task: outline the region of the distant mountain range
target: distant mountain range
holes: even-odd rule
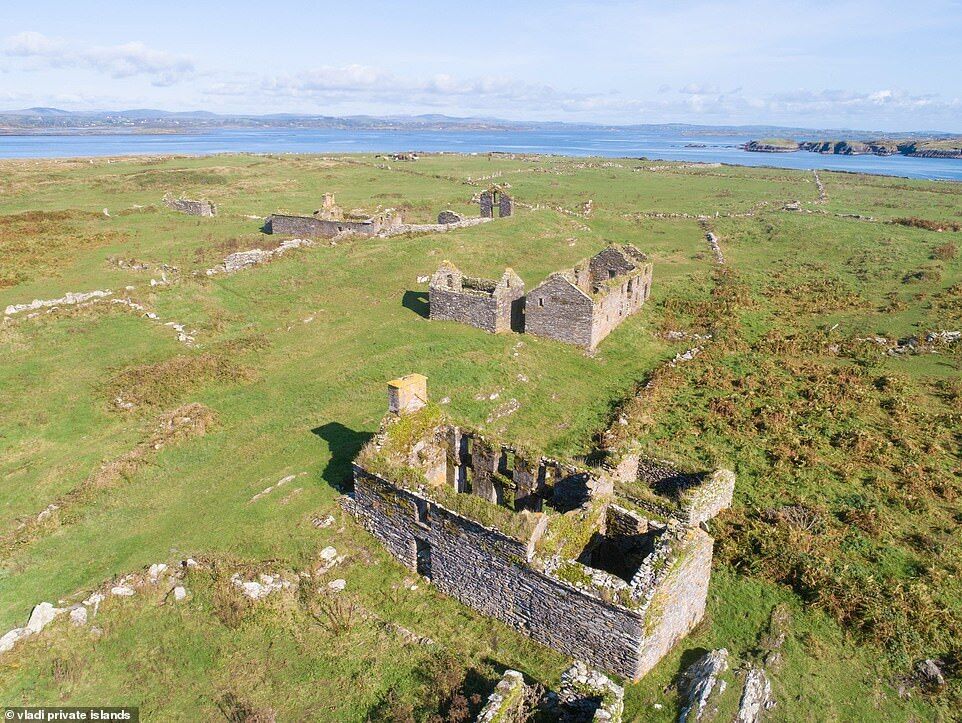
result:
[[[817,141],[827,137],[866,140],[882,137],[895,140],[923,137],[935,139],[950,138],[953,134],[934,131],[922,131],[910,133],[886,133],[845,129],[811,129],[762,125],[740,126],[713,126],[686,124],[645,124],[619,125],[585,123],[517,121],[483,117],[455,117],[439,114],[370,116],[366,115],[336,116],[284,113],[261,115],[224,115],[206,111],[190,111],[176,112],[153,109],[134,109],[115,111],[71,111],[46,107],[36,107],[18,110],[0,111],[0,135],[45,134],[194,133],[217,129],[249,129],[266,128],[317,129],[477,131],[486,130],[521,131],[588,128],[593,129],[649,129],[690,136],[719,135],[766,137],[788,137],[805,141]]]

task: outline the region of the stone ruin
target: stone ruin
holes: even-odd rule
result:
[[[632,245],[611,245],[591,258],[581,262],[570,271],[555,273],[525,296],[523,281],[508,268],[500,282],[466,277],[449,261],[443,262],[431,279],[429,291],[430,319],[458,321],[492,332],[513,331],[529,333],[593,349],[623,320],[640,309],[650,295],[652,265],[646,256]]]
[[[524,332],[592,349],[626,318],[640,309],[649,296],[652,279],[652,266],[647,256],[631,245],[611,245],[594,256],[579,263],[571,270],[554,273],[526,295]]]
[[[445,210],[440,212],[437,218],[437,224],[447,224],[460,223],[465,220],[465,216],[456,212],[449,210]]]
[[[205,200],[175,199],[170,194],[166,194],[163,199],[164,205],[173,210],[190,215],[205,217],[212,217],[217,215],[217,210],[216,205],[209,201]]]
[[[596,670],[591,669],[580,661],[576,662],[561,675],[559,690],[539,696],[537,691],[525,683],[523,674],[515,670],[506,670],[477,718],[475,723],[494,723],[498,721],[557,720],[566,723],[621,723],[624,709],[624,689]]]
[[[512,198],[502,189],[496,186],[494,186],[481,192],[480,197],[480,213],[481,217],[490,218],[494,218],[494,209],[496,205],[498,209],[498,217],[502,218],[509,217],[513,214],[514,203]]]
[[[714,542],[698,523],[730,504],[735,476],[726,471],[690,476],[678,497],[665,497],[663,488],[642,491],[641,460],[634,459],[635,482],[626,485],[621,477],[630,474],[630,461],[615,470],[581,467],[486,439],[482,433],[451,424],[428,399],[425,377],[413,374],[389,383],[390,410],[377,434],[355,460],[352,510],[362,525],[402,563],[428,579],[444,593],[558,651],[615,674],[637,681],[698,623],[704,615]]]
[[[432,277],[429,288],[429,317],[434,320],[459,321],[493,333],[515,330],[521,331],[524,299],[524,283],[514,271],[507,268],[499,281],[465,276],[454,264],[444,261]]]
[[[314,211],[311,216],[304,216],[280,214],[271,214],[264,224],[266,233],[295,236],[312,239],[323,238],[334,238],[340,234],[347,233],[365,237],[373,236],[400,227],[403,222],[402,215],[391,208],[369,216],[358,212],[345,212],[337,206],[332,193],[325,193],[323,197],[322,208]]]

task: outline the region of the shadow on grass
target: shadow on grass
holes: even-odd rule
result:
[[[402,303],[403,306],[424,318],[429,318],[429,312],[428,293],[419,291],[405,291],[403,296]]]
[[[311,432],[326,442],[331,454],[331,458],[321,474],[322,479],[334,488],[341,492],[349,492],[353,490],[353,480],[351,472],[351,463],[363,447],[374,435],[369,432],[359,432],[351,429],[337,422],[332,422],[316,428]]]

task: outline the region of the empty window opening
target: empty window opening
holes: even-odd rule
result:
[[[609,280],[616,278],[617,274],[617,271],[613,269],[609,269],[608,272],[608,276]]]
[[[453,275],[447,275],[446,279],[447,287],[449,288],[453,288],[454,286]]]
[[[538,300],[538,306],[540,307],[544,307],[545,303],[545,301],[544,297],[539,297]]]
[[[427,540],[419,538],[414,538],[415,545],[416,565],[416,573],[427,578],[431,578],[431,545]]]

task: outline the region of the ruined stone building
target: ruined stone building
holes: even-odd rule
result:
[[[647,256],[630,244],[610,246],[594,256],[579,263],[572,269],[552,274],[538,286],[530,291],[526,297],[524,332],[592,349],[626,318],[637,311],[649,297],[652,278],[652,266]]]
[[[355,459],[352,509],[361,523],[402,563],[430,580],[440,591],[560,652],[626,678],[638,679],[651,669],[704,615],[714,540],[698,525],[730,504],[735,479],[731,472],[684,473],[665,465],[624,459],[616,470],[581,467],[485,439],[481,433],[449,423],[436,406],[429,405],[425,377],[412,375],[389,383],[390,410],[379,431]]]
[[[500,282],[466,277],[450,262],[444,261],[431,279],[429,295],[430,318],[462,322],[491,332],[508,331],[530,333],[593,349],[625,318],[638,310],[649,296],[652,277],[652,266],[647,257],[631,245],[611,245],[591,258],[581,262],[571,270],[553,274],[525,296],[523,281],[509,268]]]
[[[512,216],[514,205],[513,200],[504,190],[495,186],[481,192],[480,197],[480,217],[493,218],[494,214],[494,208],[498,207],[498,216],[502,218]]]
[[[305,238],[331,238],[345,232],[367,237],[399,227],[403,222],[400,214],[392,209],[369,215],[358,212],[344,212],[334,203],[334,194],[324,193],[322,208],[317,210],[310,216],[275,214],[270,215],[265,224],[266,233],[295,236]]]
[[[429,290],[429,317],[433,320],[459,321],[493,333],[521,329],[524,300],[524,281],[512,270],[507,268],[499,281],[465,276],[454,264],[445,260],[431,278]]]
[[[173,198],[170,194],[166,194],[163,200],[165,205],[169,208],[176,211],[190,215],[206,217],[212,217],[217,215],[217,209],[215,205],[209,201],[203,200],[177,199]]]

